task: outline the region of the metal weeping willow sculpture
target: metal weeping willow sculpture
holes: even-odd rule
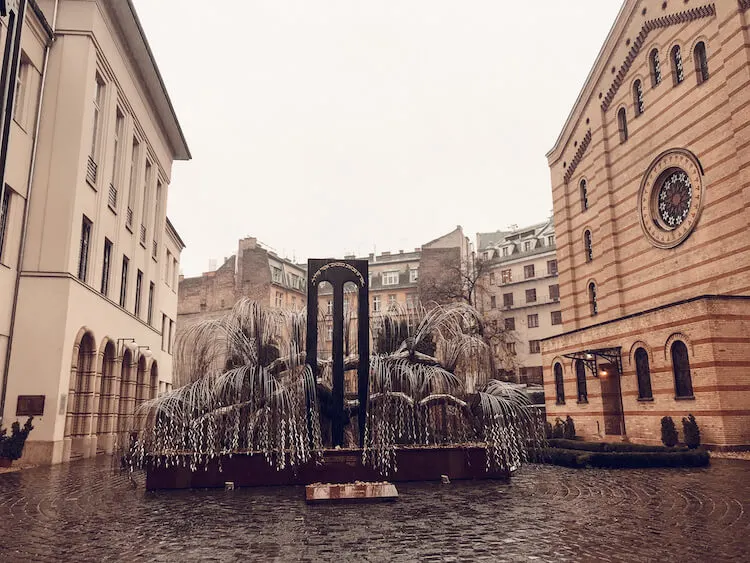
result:
[[[354,346],[347,340],[347,357],[326,358],[308,332],[308,326],[327,325],[331,320],[311,307],[316,323],[308,325],[307,313],[269,309],[243,299],[224,317],[187,326],[177,341],[175,377],[186,384],[138,407],[131,430],[120,437],[122,459],[132,469],[150,464],[188,468],[194,472],[235,455],[259,455],[277,471],[322,462],[327,448],[353,448],[363,463],[385,477],[398,471],[397,451],[412,448],[438,448],[467,443],[484,449],[487,470],[512,471],[540,451],[544,441],[543,420],[524,392],[507,383],[490,379],[489,349],[481,335],[482,319],[476,310],[465,304],[435,305],[430,308],[392,308],[373,317],[366,328],[367,339],[359,338]],[[365,379],[359,371],[359,392],[344,397],[343,381],[336,381],[335,372],[355,370],[366,365]],[[349,340],[357,320],[350,307],[343,322],[333,325]],[[304,345],[314,343],[313,353],[306,353]],[[333,348],[343,356],[344,348],[337,345]],[[365,345],[364,358],[358,352]]]

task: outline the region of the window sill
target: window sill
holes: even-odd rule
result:
[[[588,400],[579,400],[578,399],[577,404],[581,405],[583,404],[587,404],[589,403]]]
[[[639,402],[654,402],[654,398],[652,397],[648,397],[640,398],[640,397],[636,400]]]
[[[676,396],[673,398],[677,401],[680,401],[695,400],[695,396],[693,395],[689,396]]]
[[[93,184],[90,179],[89,180],[87,177],[86,182],[95,192],[98,192],[98,189],[95,182]]]
[[[132,225],[128,225],[126,222],[126,225],[125,225],[128,232],[132,235],[133,233]]]
[[[145,249],[146,249],[146,247],[145,243],[139,243],[142,248]]]
[[[10,270],[12,269],[11,266],[8,265],[0,261],[0,266],[1,266]]]
[[[557,400],[556,405],[560,406],[561,405],[565,405],[565,404],[564,400],[563,402],[558,401]]]
[[[115,215],[117,215],[117,212],[115,208],[108,204],[108,209]]]

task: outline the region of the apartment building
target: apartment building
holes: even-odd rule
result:
[[[477,233],[477,260],[481,262],[481,276],[477,286],[477,304],[486,321],[494,327],[509,332],[506,338],[494,343],[496,364],[502,370],[511,372],[516,382],[542,385],[542,366],[541,341],[562,331],[562,319],[559,292],[555,234],[552,219],[545,222],[526,227],[491,233]]]
[[[166,319],[176,318],[176,295],[170,286],[184,245],[165,215],[173,161],[190,159],[190,153],[133,6],[129,0],[23,0],[7,4],[9,12],[1,18],[0,41],[4,43],[3,82],[11,91],[5,106],[7,155],[3,155],[2,214],[0,221],[0,363],[2,382],[2,425],[33,415],[35,428],[26,444],[24,458],[35,463],[53,463],[112,450],[116,434],[126,428],[136,405],[171,386],[171,342]]]
[[[179,279],[178,298],[178,330],[182,330],[191,323],[201,320],[221,317],[232,308],[239,299],[248,298],[267,307],[292,310],[306,308],[306,292],[307,276],[306,265],[300,265],[279,256],[274,252],[266,248],[253,237],[247,237],[239,241],[237,254],[225,259],[218,269],[204,273],[200,276]]]

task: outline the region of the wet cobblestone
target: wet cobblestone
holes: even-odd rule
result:
[[[257,489],[145,492],[141,475],[132,483],[125,475],[112,475],[110,459],[100,458],[0,475],[0,561],[80,561],[384,561],[743,561],[750,549],[750,462],[717,460],[708,469],[636,470],[625,471],[577,470],[547,466],[526,466],[509,482],[472,482],[399,484],[400,500],[389,504],[333,506],[306,506],[302,487]]]

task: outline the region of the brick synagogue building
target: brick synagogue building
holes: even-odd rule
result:
[[[552,151],[547,155],[551,173],[557,241],[563,332],[542,342],[547,418],[572,416],[579,434],[587,438],[608,437],[652,444],[660,441],[660,417],[671,415],[680,430],[682,417],[695,414],[705,444],[721,446],[750,445],[750,142],[750,0],[626,0]]]

